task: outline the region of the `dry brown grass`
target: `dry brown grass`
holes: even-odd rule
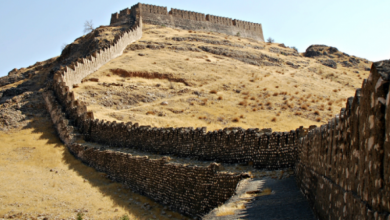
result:
[[[248,104],[249,103],[245,100],[240,102],[239,101],[239,105],[243,106],[247,106]]]
[[[222,55],[216,56],[206,52],[176,51],[166,48],[159,50],[152,50],[148,49],[135,51],[128,50],[121,56],[109,62],[90,76],[99,79],[99,82],[117,82],[117,80],[125,80],[123,88],[110,88],[141,96],[149,96],[145,93],[165,95],[152,102],[144,102],[140,100],[129,108],[121,108],[126,106],[119,106],[105,107],[93,101],[103,97],[84,97],[88,103],[88,108],[94,112],[97,118],[113,121],[112,111],[123,116],[120,122],[132,121],[143,125],[180,127],[201,127],[206,126],[209,130],[220,129],[231,126],[239,126],[245,128],[270,126],[270,118],[276,114],[275,109],[290,108],[277,118],[285,123],[273,123],[272,128],[276,131],[282,131],[294,129],[300,126],[319,125],[312,114],[298,116],[294,115],[298,104],[295,100],[305,95],[305,99],[300,103],[311,103],[317,105],[342,98],[353,96],[356,88],[360,87],[361,83],[356,74],[348,74],[353,71],[346,68],[332,70],[323,66],[324,74],[321,76],[308,72],[307,68],[295,70],[287,66],[282,68],[274,66],[257,66],[244,63]],[[168,28],[161,29],[158,27],[145,24],[145,28],[151,26],[156,34],[143,33],[142,41],[169,43],[186,48],[189,42],[177,42],[166,40],[174,36],[183,37],[189,36],[188,31],[179,31]],[[164,73],[177,80],[185,80],[188,85],[174,81],[174,88],[166,92],[169,84],[166,79],[156,79],[137,77],[126,78],[114,75],[107,77],[108,70],[118,68],[133,72],[153,72]],[[230,119],[227,123],[213,123],[213,120],[198,120],[198,116],[210,115],[210,119],[223,115],[227,118],[231,118],[244,113],[246,120],[238,122],[233,125]],[[177,109],[189,108],[181,114],[168,114],[164,117],[145,115],[145,111],[166,112],[166,107],[159,105],[163,101],[168,101],[170,108]],[[338,113],[343,103],[338,102],[330,111],[319,108],[306,110],[313,112],[319,109],[323,122],[330,119],[329,112],[333,115]],[[316,68],[318,73],[319,64],[313,59],[296,57],[296,61],[308,62],[308,68],[312,67]],[[97,87],[97,83],[87,82],[82,84],[75,91],[79,96],[86,91],[86,86]],[[237,44],[256,44],[243,38],[239,42],[235,36],[228,40]],[[257,53],[260,51],[248,48],[229,48],[229,49],[253,53]],[[214,40],[225,41],[225,35],[212,34]],[[261,44],[267,48],[260,52],[271,56],[276,56],[267,50],[271,45]],[[179,92],[187,89],[201,92],[201,95],[195,95],[191,92]],[[236,104],[248,96],[246,106]],[[204,43],[192,41],[193,47],[205,45]],[[258,101],[265,103],[269,101],[272,105],[257,106]],[[125,88],[130,85],[137,85],[138,89],[130,90]],[[216,90],[218,96],[214,97],[210,90]],[[141,57],[136,54],[142,52],[149,55]],[[208,103],[202,103],[201,98],[208,98]],[[291,100],[286,106],[282,104],[286,99]],[[330,100],[318,102],[316,102],[329,96]],[[288,56],[281,56],[280,59],[289,60]],[[262,110],[261,115],[252,109]],[[306,97],[308,93],[318,98]],[[121,96],[112,96],[117,101]],[[199,100],[186,101],[184,100],[195,98]],[[335,92],[332,90],[342,88],[341,91]],[[166,38],[157,37],[162,33]],[[331,78],[326,78],[327,74],[332,74]],[[270,93],[270,88],[277,88]],[[325,78],[319,82],[319,77]],[[163,85],[155,88],[156,84]],[[207,33],[198,32],[206,36]],[[212,62],[205,62],[206,58]],[[251,79],[256,81],[250,84]],[[344,87],[347,82],[350,86]],[[283,75],[276,72],[287,73]],[[341,73],[347,71],[347,75]],[[277,97],[272,95],[278,93]],[[252,97],[257,97],[254,101]]]
[[[24,214],[31,213],[35,220],[38,214],[50,214],[60,219],[68,219],[75,218],[77,213],[75,210],[88,210],[84,216],[89,219],[116,219],[126,214],[132,219],[150,219],[155,215],[162,219],[168,220],[168,217],[159,215],[164,206],[158,204],[146,197],[137,194],[119,184],[108,179],[105,174],[87,166],[73,157],[57,137],[53,129],[51,120],[47,118],[36,118],[30,123],[31,127],[20,130],[13,130],[7,133],[0,132],[1,147],[0,162],[0,180],[1,186],[0,195],[1,201],[0,216],[7,214],[12,210],[16,213],[23,212]],[[150,212],[141,208],[143,203],[147,203],[154,207]],[[174,218],[182,218],[184,217],[174,212],[166,211]],[[134,201],[129,205],[130,197]],[[140,202],[138,206],[135,202]]]

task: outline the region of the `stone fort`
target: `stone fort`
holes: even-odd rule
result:
[[[172,209],[189,216],[195,217],[203,215],[227,201],[232,196],[241,180],[250,177],[245,173],[228,173],[219,171],[219,165],[213,162],[238,163],[250,164],[257,168],[276,169],[291,167],[295,169],[296,180],[303,193],[310,202],[315,213],[319,219],[378,219],[385,220],[390,218],[390,126],[389,119],[390,111],[389,102],[390,60],[373,63],[369,78],[364,80],[361,89],[357,89],[354,97],[350,97],[338,115],[326,124],[319,127],[313,126],[306,128],[301,127],[291,131],[272,133],[258,129],[227,128],[216,131],[208,131],[204,128],[161,128],[149,126],[140,126],[136,123],[121,123],[96,119],[83,102],[77,99],[72,91],[73,87],[109,61],[121,55],[126,46],[142,38],[142,22],[193,29],[204,27],[232,34],[236,31],[246,36],[263,40],[260,24],[247,23],[235,20],[173,9],[168,14],[166,8],[148,5],[138,4],[131,8],[112,15],[111,25],[127,22],[131,22],[132,26],[125,30],[112,42],[111,46],[89,56],[79,59],[65,68],[55,72],[52,85],[43,95],[48,110],[60,138],[75,156],[95,169],[106,173],[113,179],[148,197]],[[211,161],[208,166],[202,167],[169,163],[168,158],[151,159],[146,156],[134,156],[129,153],[108,150],[104,147],[98,147],[88,143],[96,143],[106,146],[135,149],[165,155],[175,155],[179,157],[193,157],[199,160]],[[87,142],[76,142],[81,138]]]
[[[243,37],[252,38],[259,41],[264,41],[263,33],[261,24],[254,23],[240,20],[200,13],[176,9],[173,8],[168,12],[166,7],[138,3],[129,9],[129,7],[117,13],[112,14],[110,25],[119,24],[133,20],[137,12],[142,18],[142,22],[145,23],[157,25],[163,25],[169,27],[177,27],[190,30],[200,30],[217,32],[232,35],[238,35]]]

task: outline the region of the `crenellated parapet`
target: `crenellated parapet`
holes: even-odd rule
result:
[[[205,21],[205,14],[189,11],[181,10],[172,8],[170,12],[168,13],[174,17],[183,19],[187,19],[195,21]]]
[[[239,36],[251,38],[261,41],[265,41],[264,40],[261,24],[249,22],[223,17],[189,11],[172,8],[168,14],[167,7],[158,6],[139,3],[129,9],[125,9],[118,13],[113,14],[110,23],[112,25],[119,24],[127,21],[129,17],[133,14],[135,10],[138,10],[143,22],[149,24],[162,25],[172,27],[177,27],[190,30],[197,30],[210,31],[228,34],[229,35],[237,35],[239,32]]]
[[[166,15],[168,14],[167,7],[165,7],[153,5],[138,3],[140,4],[138,4],[142,12],[146,13],[150,13],[157,14]]]

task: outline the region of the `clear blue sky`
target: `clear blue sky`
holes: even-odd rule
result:
[[[390,32],[389,24],[390,18],[390,0],[377,1],[349,0],[273,0],[243,0],[239,1],[225,0],[166,0],[162,1],[154,0],[146,0],[141,3],[164,6],[187,10],[259,23],[263,25],[264,38],[272,37],[276,42],[297,47],[301,53],[312,44],[323,44],[336,47],[340,50],[349,54],[375,61],[386,59],[390,59],[390,44],[389,40]],[[105,25],[109,24],[111,14],[137,3],[136,1],[126,0],[69,0],[65,1],[45,0],[0,0],[0,76],[6,75],[11,69],[25,67],[61,54],[61,45],[70,43],[83,34],[83,25],[86,20],[92,20],[95,26]]]

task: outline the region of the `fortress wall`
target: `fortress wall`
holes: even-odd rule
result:
[[[297,132],[295,131],[281,133],[275,132],[271,134],[255,129],[232,128],[216,131],[206,133],[206,128],[159,128],[147,126],[139,126],[138,124],[103,121],[97,119],[90,121],[89,131],[84,134],[88,137],[90,141],[107,145],[114,147],[129,148],[166,155],[172,154],[181,157],[190,157],[202,160],[215,161],[229,163],[235,163],[250,164],[258,168],[277,169],[281,168],[294,167],[297,157],[297,149],[295,143],[297,136]]]
[[[296,167],[297,180],[303,192],[312,203],[315,210],[321,219],[378,219],[388,219],[390,210],[390,192],[389,169],[390,153],[389,148],[390,124],[387,117],[390,112],[388,106],[390,102],[389,91],[390,69],[390,60],[373,63],[369,78],[363,82],[362,88],[358,90],[353,98],[349,98],[345,109],[341,110],[340,114],[326,125],[313,129],[304,137],[300,141],[301,152],[299,156],[300,160]]]
[[[45,101],[46,107],[51,117],[52,121],[61,140],[66,144],[74,142],[77,137],[77,133],[76,131],[77,129],[71,125],[70,126],[69,120],[67,120],[66,114],[63,112],[61,107],[56,100],[54,95],[53,92],[49,91],[43,93],[43,97]]]
[[[219,166],[220,165],[213,163],[206,167],[191,166],[178,164],[168,163],[168,158],[156,159],[150,159],[146,156],[133,156],[130,154],[107,150],[102,150],[84,145],[74,143],[68,145],[69,150],[77,157],[90,166],[101,172],[105,172],[114,180],[120,182],[141,194],[145,195],[164,205],[168,206],[171,209],[190,216],[198,216],[206,214],[214,208],[226,202],[234,194],[238,184],[242,179],[250,177],[246,174],[218,172]]]
[[[131,43],[141,38],[142,34],[142,29],[140,27],[134,30],[129,30],[124,33],[108,48],[99,51],[86,59],[82,59],[81,63],[76,62],[66,67],[66,70],[62,73],[61,77],[56,77],[62,79],[66,86],[68,86],[70,91],[73,89],[73,85],[80,83],[82,79],[99,69],[100,67],[109,61],[121,55],[126,46]]]
[[[175,211],[191,216],[198,216],[206,214],[214,208],[222,204],[235,194],[236,188],[241,180],[250,176],[242,172],[241,174],[235,173],[219,172],[219,164],[213,163],[206,167],[191,166],[178,164],[169,163],[169,158],[165,157],[161,159],[149,159],[148,157],[134,156],[130,154],[107,150],[102,150],[92,147],[87,144],[82,144],[74,143],[79,135],[77,129],[73,127],[57,101],[52,91],[46,91],[43,95],[47,108],[60,139],[64,142],[70,151],[74,155],[85,163],[99,171],[107,173],[111,179],[122,183],[138,193],[145,195]]]
[[[164,7],[152,5],[139,3],[140,4],[137,4],[140,8],[143,14],[144,13],[148,13],[159,14],[166,15],[168,14],[167,7]]]
[[[240,32],[240,36],[245,37],[252,38],[256,40],[264,42],[264,39],[261,24],[254,23],[237,20],[233,20],[228,18],[210,15],[207,15],[200,13],[182,10],[172,8],[168,14],[167,7],[156,6],[138,3],[131,8],[130,13],[131,15],[134,10],[139,10],[139,14],[142,18],[143,23],[158,25],[164,25],[170,27],[176,27],[189,30],[196,30],[209,31],[227,34],[230,35],[236,35]],[[114,14],[113,13],[110,24],[120,23],[122,20],[126,20],[127,17]]]
[[[202,15],[196,15],[201,19],[195,20],[185,19],[171,15],[161,15],[149,13],[142,13],[142,22],[155,25],[163,25],[169,27],[177,28],[181,28],[186,30],[190,30],[209,31],[231,35],[235,36],[239,32],[241,37],[253,38],[253,39],[264,42],[264,39],[261,27],[261,25],[257,25],[256,28],[249,29],[244,29],[240,27],[233,25],[227,25],[223,23],[229,23],[231,19],[227,19],[221,21],[211,22],[207,21]]]

